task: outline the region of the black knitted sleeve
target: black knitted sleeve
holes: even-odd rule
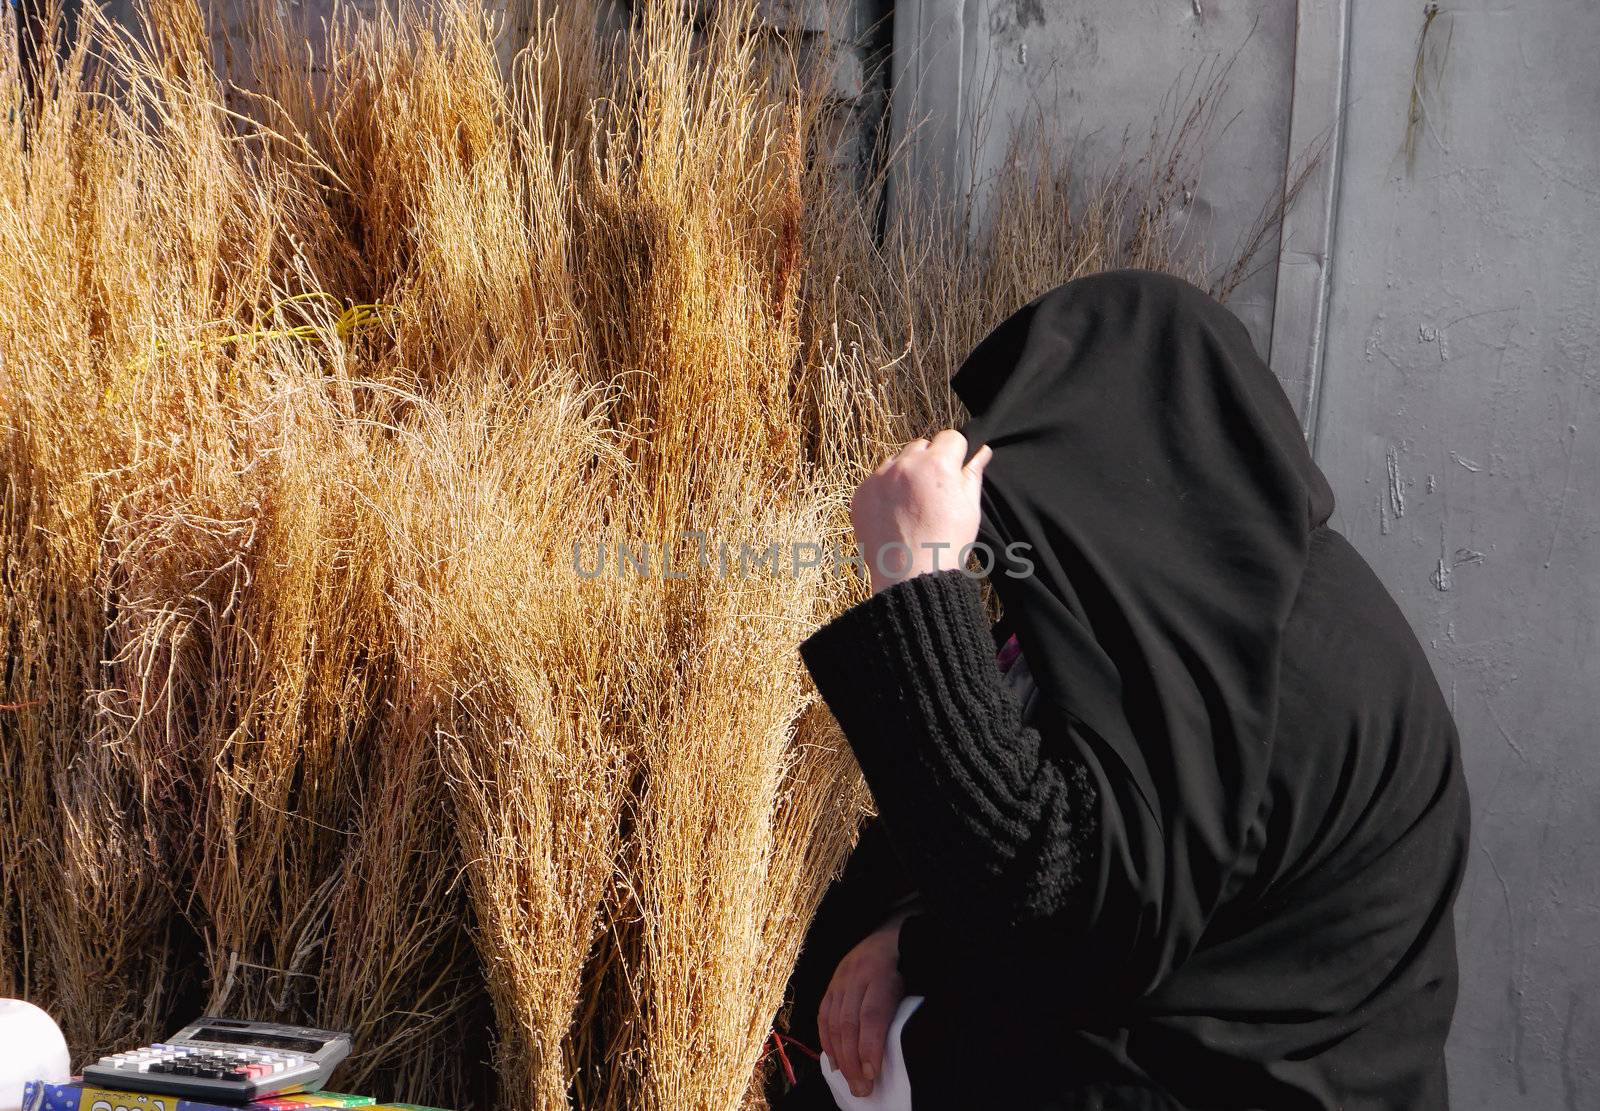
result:
[[[908,981],[916,983],[937,959],[938,937],[973,939],[1018,930],[1026,932],[1070,908],[1085,873],[1098,819],[1094,780],[1067,752],[1045,751],[1038,732],[1022,722],[1020,705],[999,672],[978,581],[960,569],[916,575],[875,594],[829,622],[800,645],[802,659],[856,754],[886,826],[927,905],[902,928],[901,962]]]

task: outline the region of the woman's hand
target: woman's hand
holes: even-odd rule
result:
[[[823,1050],[842,1073],[856,1096],[868,1096],[881,1067],[889,1026],[900,1002],[906,995],[905,984],[898,971],[898,943],[900,927],[909,910],[898,914],[855,946],[838,964],[819,1008],[818,1025]]]
[[[962,567],[962,550],[976,539],[979,522],[979,497],[983,470],[993,452],[984,444],[964,466],[967,442],[960,432],[946,429],[931,439],[915,439],[876,469],[855,491],[851,503],[852,525],[868,566],[874,593],[917,574]]]

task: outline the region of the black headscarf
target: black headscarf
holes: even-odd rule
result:
[[[1301,582],[1311,535],[1332,513],[1333,493],[1309,453],[1292,407],[1236,317],[1187,282],[1149,272],[1119,271],[1078,279],[1044,294],[1006,319],[966,359],[951,383],[972,416],[963,430],[972,451],[985,442],[996,450],[984,477],[980,539],[1000,557],[990,576],[1043,694],[1048,714],[1040,733],[1073,737],[1108,793],[1096,878],[1081,909],[1098,936],[1120,937],[1125,951],[1095,955],[1114,969],[1121,994],[1146,992],[1190,953],[1223,897],[1263,795],[1274,724],[1280,638]],[[1025,541],[1032,573],[1012,578],[1024,565],[1003,555],[1008,544]]]

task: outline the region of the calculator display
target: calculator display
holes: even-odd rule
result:
[[[246,1032],[238,1030],[208,1026],[200,1029],[190,1036],[193,1040],[232,1044],[255,1045],[271,1048],[309,1053],[314,1053],[322,1049],[326,1043],[321,1040],[254,1031]]]

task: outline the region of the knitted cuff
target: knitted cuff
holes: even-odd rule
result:
[[[939,647],[947,658],[930,661],[941,664],[981,662],[996,673],[995,647],[978,580],[964,570],[949,569],[915,575],[877,592],[835,617],[800,644],[800,654],[831,709],[837,699],[844,706],[861,697],[883,693],[868,685],[904,673],[906,664],[916,665],[915,655]],[[937,627],[943,644],[935,646],[927,635]]]
[[[800,652],[818,688],[849,741],[894,842],[932,912],[947,915],[974,897],[982,897],[1034,832],[1032,770],[1037,760],[1037,737],[1024,734],[1019,703],[1003,683],[978,581],[961,569],[913,575],[845,611],[802,643]]]
[[[964,570],[951,569],[912,576],[870,596],[824,625],[800,645],[800,653],[818,689],[841,726],[877,799],[902,792],[919,771],[910,765],[928,760],[927,746],[966,748],[992,727],[997,695],[1004,693],[979,581]]]

